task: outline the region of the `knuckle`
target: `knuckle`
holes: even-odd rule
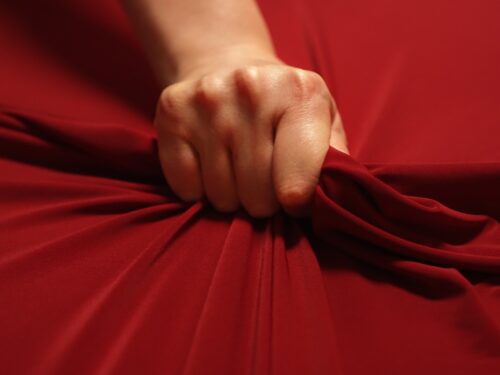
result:
[[[178,118],[182,110],[183,106],[182,94],[183,88],[180,84],[174,84],[169,86],[163,90],[160,96],[159,105],[159,109],[162,110],[165,115],[171,118]]]
[[[291,92],[294,97],[298,99],[308,99],[314,97],[318,94],[322,93],[324,85],[323,79],[320,75],[315,72],[307,71],[299,69],[294,69],[287,73],[287,77],[288,81],[291,88]]]
[[[236,86],[241,89],[250,96],[255,97],[258,95],[260,84],[261,86],[261,80],[259,74],[258,68],[250,66],[251,67],[244,67],[238,68],[233,72],[233,76],[235,81]]]
[[[153,122],[154,127],[157,131],[159,138],[177,136],[175,137],[188,138],[188,130],[184,120],[183,109],[181,105],[178,101],[178,97],[171,94],[162,93],[158,106],[157,113]]]
[[[255,86],[258,82],[259,75],[258,68],[253,66],[244,66],[246,67],[241,67],[234,70],[233,74],[235,79],[236,79],[238,84],[242,84],[250,86]]]
[[[227,93],[227,88],[225,82],[221,78],[213,76],[205,76],[200,78],[197,84],[195,91],[195,98],[199,103],[203,104],[216,105],[222,102]]]

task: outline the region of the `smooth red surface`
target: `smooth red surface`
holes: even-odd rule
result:
[[[352,157],[330,149],[324,163],[311,221],[297,221],[281,214],[270,220],[253,220],[244,213],[221,215],[202,202],[191,206],[178,202],[164,183],[156,156],[156,143],[151,121],[158,92],[144,57],[116,1],[32,1],[4,0],[0,5],[0,370],[1,374],[475,374],[500,374],[500,22],[500,2],[492,0],[463,1],[441,0],[411,2],[398,0],[260,1],[281,58],[291,64],[318,71],[326,78],[345,121]]]

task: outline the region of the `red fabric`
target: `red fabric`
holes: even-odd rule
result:
[[[311,221],[298,221],[281,214],[269,220],[253,220],[242,212],[232,215],[217,214],[204,201],[190,206],[176,200],[163,181],[156,156],[156,142],[151,120],[158,92],[143,56],[118,4],[112,1],[32,1],[4,0],[0,7],[0,367],[4,374],[425,374],[498,374],[500,370],[500,102],[500,44],[499,1],[485,0],[464,3],[448,0],[405,2],[398,0],[283,1],[260,2],[281,58],[291,64],[319,71],[328,82],[343,116],[352,156],[330,150],[325,160]]]

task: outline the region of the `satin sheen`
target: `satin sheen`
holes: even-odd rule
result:
[[[354,375],[377,374],[460,374],[495,375],[500,373],[500,59],[500,2],[489,0],[470,2],[450,1],[283,0],[259,1],[280,57],[290,64],[321,73],[337,102],[345,124],[351,157],[331,148],[325,158],[310,220],[295,220],[281,213],[268,220],[254,220],[244,213],[218,214],[205,202],[188,205],[176,199],[162,178],[151,120],[159,90],[118,1],[51,1],[3,0],[0,11],[0,374],[317,374]]]

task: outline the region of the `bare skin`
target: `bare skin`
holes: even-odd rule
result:
[[[287,65],[276,56],[268,30],[256,3],[252,0],[123,0],[123,4],[143,43],[152,65],[164,89],[158,101],[154,124],[158,133],[159,155],[164,176],[175,193],[184,201],[197,201],[205,195],[215,208],[224,212],[232,212],[241,207],[254,217],[270,217],[281,208],[293,216],[306,216],[310,211],[311,203],[323,160],[330,145],[348,154],[348,148],[342,122],[334,100],[321,76],[316,73]]]

